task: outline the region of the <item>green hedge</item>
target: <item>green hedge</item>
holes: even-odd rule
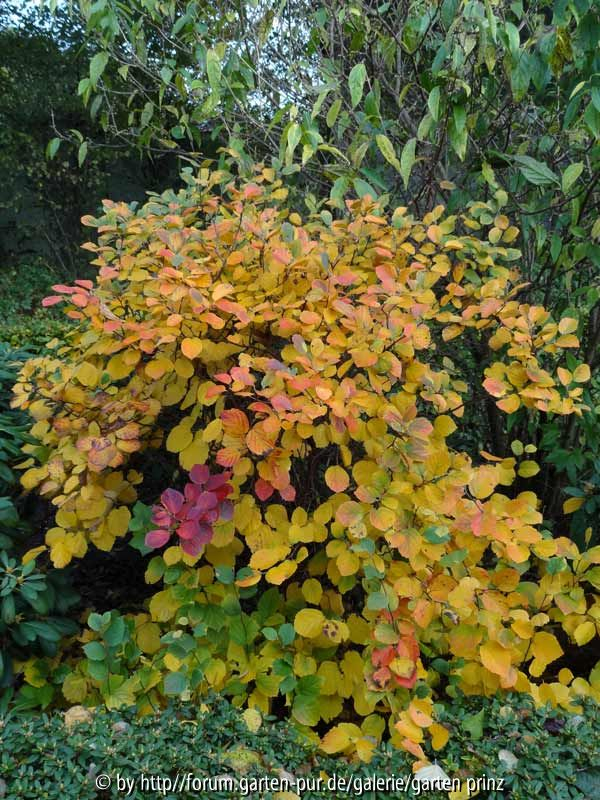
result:
[[[91,798],[215,798],[253,797],[291,800],[296,794],[252,790],[252,780],[275,778],[323,779],[321,791],[295,789],[302,799],[363,797],[367,799],[423,796],[433,800],[448,800],[448,792],[370,791],[368,779],[411,777],[410,758],[403,753],[381,745],[370,764],[359,764],[321,755],[315,745],[285,723],[266,717],[256,732],[251,732],[242,713],[220,698],[208,698],[203,708],[185,704],[175,706],[153,717],[136,718],[133,711],[83,711],[89,719],[67,726],[63,715],[13,716],[0,723],[0,797],[16,800],[84,800]],[[496,698],[461,698],[443,712],[443,721],[453,730],[449,744],[438,755],[439,764],[451,778],[486,777],[504,781],[503,791],[482,790],[475,796],[489,800],[589,800],[600,796],[600,719],[596,705],[586,701],[583,714],[572,716],[560,710],[535,709],[527,696],[510,695]],[[186,782],[188,773],[196,779],[230,775],[247,781],[247,791],[220,791],[211,786],[203,791]],[[150,782],[152,776],[180,780],[177,792]],[[354,783],[347,790],[326,788],[331,776]],[[98,791],[94,783],[107,775],[113,783],[110,789]],[[117,777],[136,781],[133,789],[117,787]]]

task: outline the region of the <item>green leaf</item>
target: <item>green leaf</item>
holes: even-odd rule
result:
[[[379,610],[388,608],[388,599],[384,591],[380,591],[378,592],[374,592],[368,595],[367,602],[367,608],[370,610]]]
[[[455,105],[453,108],[453,115],[455,127],[457,132],[461,134],[464,129],[466,124],[466,109],[464,105]]]
[[[330,107],[327,113],[326,118],[326,123],[329,128],[332,128],[336,121],[338,115],[341,108],[342,103],[342,99],[338,98]]]
[[[51,139],[48,144],[46,150],[46,157],[49,159],[53,159],[57,152],[59,148],[61,141],[59,138],[55,137],[55,138]]]
[[[167,66],[163,66],[160,71],[160,76],[163,82],[167,85],[170,83],[173,74],[173,70]]]
[[[428,97],[428,108],[432,118],[435,122],[439,121],[440,93],[440,86],[435,86],[431,91]]]
[[[221,71],[221,62],[219,56],[214,48],[210,48],[207,52],[206,57],[206,65],[207,75],[210,87],[214,92],[218,93],[220,89]]]
[[[464,717],[460,724],[461,724],[461,728],[469,734],[472,740],[478,740],[482,738],[483,734],[485,718],[485,712],[483,708],[481,711],[470,716]]]
[[[88,148],[88,143],[85,141],[81,143],[81,144],[78,150],[78,164],[80,168],[86,159]]]
[[[164,681],[164,690],[166,695],[181,695],[187,687],[187,683],[186,676],[180,672],[172,672],[165,676]]]
[[[351,97],[352,108],[356,107],[362,98],[365,83],[367,75],[365,66],[362,62],[355,65],[350,72],[348,81]]]
[[[416,139],[413,137],[406,143],[402,151],[400,162],[400,170],[404,183],[406,189],[407,189],[412,169],[416,160],[415,156],[416,150]]]
[[[89,70],[91,85],[96,88],[99,79],[105,70],[109,57],[107,52],[96,53],[91,60]]]
[[[83,648],[83,649],[88,659],[92,661],[102,661],[105,659],[106,653],[104,646],[100,642],[95,641],[87,643]]]
[[[376,136],[377,146],[384,157],[397,171],[401,171],[401,166],[395,152],[393,144],[388,137],[382,134]]]
[[[508,45],[510,53],[513,59],[516,60],[519,51],[520,43],[520,37],[519,32],[515,25],[510,22],[505,22],[505,30],[507,37]]]
[[[562,190],[566,195],[575,183],[581,174],[584,168],[583,162],[578,162],[569,165],[564,172],[562,176]]]
[[[432,544],[440,544],[448,542],[450,539],[450,534],[448,530],[445,526],[431,526],[426,528],[423,535],[424,535],[425,540]]]
[[[110,647],[116,646],[122,643],[125,636],[126,628],[124,619],[120,616],[114,619],[104,634],[104,639]]]
[[[356,192],[359,197],[363,197],[369,195],[374,199],[378,197],[376,190],[367,182],[359,178],[355,178],[353,181],[353,185]]]
[[[451,552],[441,557],[439,563],[445,566],[450,566],[455,565],[462,562],[467,556],[469,552],[465,549],[460,549]]]
[[[517,164],[520,171],[528,182],[534,185],[541,186],[559,182],[558,176],[545,164],[529,156],[514,156],[514,160]]]
[[[326,89],[319,94],[315,103],[313,106],[311,113],[311,118],[314,119],[317,117],[328,94],[331,89]]]
[[[290,126],[287,133],[286,162],[291,163],[295,149],[300,141],[302,136],[302,131],[300,125],[294,121]]]

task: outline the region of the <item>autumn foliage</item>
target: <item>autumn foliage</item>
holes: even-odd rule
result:
[[[98,243],[88,244],[98,270],[97,280],[56,287],[46,304],[62,303],[79,328],[53,356],[27,362],[14,401],[36,419],[32,432],[44,445],[44,457],[27,465],[22,485],[52,499],[58,513],[45,541],[57,567],[84,555],[90,544],[106,550],[127,533],[136,492],[158,454],[170,466],[171,481],[157,494],[147,544],[157,549],[146,580],[163,584],[144,613],[126,619],[132,638],[125,675],[115,665],[99,671],[89,658],[74,662],[64,690],[69,700],[97,702],[120,686],[119,698],[149,711],[177,686],[189,698],[213,688],[264,711],[282,701],[300,726],[328,725],[321,744],[327,752],[356,752],[366,759],[388,725],[392,740],[421,758],[426,734],[439,749],[449,733],[434,720],[434,698],[446,686],[477,694],[512,688],[568,707],[579,694],[600,697],[598,669],[586,677],[553,667],[570,643],[585,644],[598,634],[600,547],[581,554],[570,540],[546,532],[536,496],[525,484],[537,472],[532,445],[513,447],[513,455],[481,453],[476,461],[452,443],[472,390],[451,350],[460,336],[477,336],[488,348],[479,381],[504,413],[526,407],[533,414],[579,414],[586,364],[571,372],[560,365],[567,349],[577,347],[576,319],[552,320],[544,309],[519,303],[518,252],[509,246],[516,234],[496,199],[474,205],[468,215],[446,216],[441,206],[417,222],[401,207],[388,216],[368,199],[347,201],[347,215],[335,220],[328,211],[304,221],[285,205],[286,190],[267,168],[246,184],[227,183],[225,174],[204,170],[181,191],[154,198],[140,210],[106,201],[102,218],[86,220],[98,230]],[[99,636],[91,629],[83,637],[88,644]]]

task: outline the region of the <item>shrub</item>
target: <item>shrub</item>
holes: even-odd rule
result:
[[[6,493],[18,482],[18,478],[13,469],[14,462],[22,459],[21,449],[26,441],[34,445],[34,441],[28,434],[31,422],[27,415],[18,410],[12,410],[8,408],[12,395],[12,387],[16,380],[19,368],[24,361],[31,357],[32,353],[24,349],[15,349],[0,341],[0,494]]]
[[[441,206],[417,222],[401,207],[390,218],[368,198],[347,202],[347,215],[335,220],[327,210],[305,222],[285,205],[286,189],[264,168],[253,181],[237,187],[224,172],[187,173],[187,188],[154,197],[140,210],[106,201],[102,218],[86,220],[98,229],[99,243],[85,245],[94,255],[99,278],[56,287],[46,306],[63,302],[80,327],[70,343],[24,365],[14,403],[37,419],[31,433],[43,442],[48,456],[26,470],[22,484],[52,498],[59,511],[46,540],[56,567],[84,555],[90,543],[107,550],[127,532],[137,488],[153,463],[162,463],[168,492],[145,543],[162,545],[171,529],[159,517],[185,509],[185,536],[199,541],[199,498],[175,493],[196,470],[228,471],[234,518],[213,515],[201,532],[206,542],[198,556],[174,543],[151,560],[146,580],[164,583],[142,615],[91,617],[84,654],[62,688],[69,702],[135,703],[147,713],[171,695],[199,696],[213,689],[264,712],[286,705],[297,723],[307,728],[337,722],[321,740],[326,753],[356,751],[367,760],[389,721],[392,741],[422,759],[427,728],[437,749],[444,746],[449,731],[434,719],[434,691],[488,693],[510,688],[572,708],[575,695],[598,694],[597,668],[589,680],[552,668],[572,642],[583,646],[597,634],[597,548],[581,554],[569,539],[550,536],[527,480],[537,473],[533,443],[516,447],[509,459],[482,452],[475,460],[451,445],[472,389],[451,357],[452,339],[477,333],[487,338],[483,386],[503,413],[526,407],[532,415],[582,414],[581,386],[590,376],[586,363],[568,371],[560,366],[564,351],[577,347],[576,320],[566,317],[555,323],[543,308],[520,303],[515,231],[501,211],[503,192],[460,215],[445,217]]]
[[[25,707],[32,690],[37,704],[44,705],[52,699],[52,687],[46,684],[47,665],[35,658],[56,655],[61,638],[78,630],[76,623],[62,616],[76,601],[77,597],[70,587],[65,572],[55,569],[44,570],[36,564],[36,551],[30,551],[28,557],[20,561],[31,533],[29,523],[20,516],[14,496],[18,480],[14,471],[15,461],[22,460],[21,448],[26,441],[36,454],[38,443],[27,433],[32,421],[20,410],[0,411],[0,491],[8,496],[0,496],[0,708],[4,709],[11,698],[15,670],[14,665],[32,658],[27,672],[34,685],[23,689],[20,701]],[[16,350],[0,342],[0,403],[3,408],[7,406],[20,363],[32,356],[26,349]]]

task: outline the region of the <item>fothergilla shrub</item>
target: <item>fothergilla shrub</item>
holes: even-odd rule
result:
[[[154,451],[192,475],[187,489],[165,491],[148,543],[169,546],[151,560],[145,578],[161,585],[144,614],[95,618],[83,638],[87,658],[74,661],[62,691],[69,702],[136,703],[143,713],[161,705],[169,695],[199,697],[211,689],[266,712],[287,707],[296,723],[308,729],[326,724],[321,747],[330,753],[355,751],[366,760],[384,734],[422,760],[424,736],[443,748],[449,731],[435,719],[434,700],[441,691],[491,694],[507,688],[570,707],[577,695],[599,696],[599,669],[577,677],[568,667],[568,652],[597,636],[600,548],[581,554],[568,538],[550,536],[528,480],[537,473],[533,442],[513,453],[481,453],[475,460],[452,442],[474,389],[452,349],[455,337],[477,338],[485,354],[477,382],[505,414],[580,414],[587,367],[560,368],[565,352],[578,346],[576,318],[553,320],[543,308],[520,303],[515,230],[500,212],[499,198],[472,206],[469,213],[445,217],[442,206],[416,221],[401,207],[390,216],[368,198],[347,202],[347,214],[335,220],[327,210],[304,221],[285,204],[286,191],[270,169],[259,169],[253,181],[239,185],[223,172],[188,173],[186,188],[154,197],[141,210],[106,201],[102,218],[86,220],[98,230],[98,243],[85,245],[94,255],[98,279],[57,287],[47,304],[63,304],[79,330],[54,356],[28,361],[17,384],[15,403],[37,419],[31,433],[45,445],[46,459],[30,463],[22,484],[53,499],[57,522],[45,538],[56,566],[83,555],[90,544],[106,549],[127,532],[132,503]],[[231,493],[211,482],[208,470],[225,469]],[[233,516],[221,512],[231,500]]]

